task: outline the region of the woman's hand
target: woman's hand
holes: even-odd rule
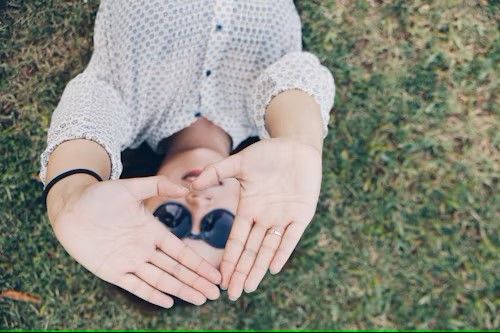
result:
[[[322,160],[320,151],[312,146],[290,138],[275,138],[261,141],[222,161],[208,166],[192,184],[192,189],[201,190],[217,184],[223,179],[233,177],[238,179],[241,185],[240,200],[231,232],[226,247],[221,265],[222,280],[221,287],[227,288],[230,299],[235,300],[240,297],[242,291],[251,292],[255,290],[269,268],[272,274],[278,273],[289,258],[306,228],[314,215],[320,191],[322,172]]]
[[[168,308],[173,305],[173,298],[167,295],[174,295],[191,303],[201,305],[208,299],[217,299],[220,294],[218,287],[221,277],[218,271],[189,248],[158,221],[154,217],[144,206],[143,201],[151,196],[163,196],[178,197],[186,194],[187,190],[170,182],[164,176],[150,177],[101,182],[81,187],[69,197],[58,197],[57,188],[52,189],[57,193],[49,193],[49,198],[53,205],[62,207],[55,212],[49,205],[49,213],[56,236],[71,256],[95,275],[128,291],[154,304]]]

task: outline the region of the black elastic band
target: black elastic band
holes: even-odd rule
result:
[[[48,193],[53,186],[59,181],[67,177],[75,174],[82,173],[90,175],[94,177],[99,181],[103,181],[103,179],[97,173],[93,171],[88,169],[84,169],[80,168],[81,169],[73,169],[62,173],[51,180],[46,186],[43,191],[42,198],[43,201],[45,206],[45,209],[47,209],[47,201],[46,203]]]

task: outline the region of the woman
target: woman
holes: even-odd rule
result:
[[[321,151],[334,93],[333,77],[312,54],[301,51],[300,21],[292,1],[122,1],[102,0],[96,19],[93,56],[86,70],[69,83],[53,116],[48,136],[48,145],[42,156],[41,178],[44,182],[48,214],[57,238],[75,259],[96,275],[160,306],[173,306],[172,294],[196,305],[219,297],[218,283],[234,301],[245,291],[254,292],[267,270],[278,273],[289,257],[314,214],[321,184]],[[165,157],[157,176],[118,180],[122,170],[120,152],[127,147],[136,147],[144,141]],[[229,155],[244,139],[257,135],[262,140],[235,154]],[[199,231],[215,227],[218,231],[213,236]]]

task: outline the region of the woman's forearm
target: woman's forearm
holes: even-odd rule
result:
[[[104,148],[98,144],[92,141],[83,139],[77,139],[64,142],[57,147],[51,154],[47,169],[47,174],[46,178],[48,182],[59,174],[71,169],[82,168],[89,169],[100,175],[102,179],[109,179],[111,167],[111,164],[109,156]],[[74,194],[79,192],[97,181],[94,177],[86,174],[75,174],[58,181],[50,190],[47,197],[47,209],[50,221],[54,223],[60,211],[67,203]]]
[[[265,120],[266,128],[271,137],[286,137],[296,139],[304,143],[311,145],[321,153],[323,141],[323,127],[320,107],[313,98],[303,91],[294,89],[285,91],[274,97],[269,104],[266,113]]]

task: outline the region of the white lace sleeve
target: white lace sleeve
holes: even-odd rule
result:
[[[133,132],[131,127],[130,114],[119,93],[109,81],[110,70],[103,18],[103,12],[99,11],[96,19],[94,35],[94,52],[91,60],[85,71],[70,81],[66,87],[59,103],[52,116],[48,136],[46,149],[41,155],[41,166],[40,177],[44,184],[46,183],[46,170],[51,154],[59,144],[69,140],[82,138],[94,141],[102,146],[109,155],[112,167],[111,174],[111,179],[118,179],[122,170],[122,165],[120,155],[121,151],[132,140]]]
[[[307,52],[298,51],[288,53],[277,61],[266,68],[263,72],[257,79],[253,94],[253,101],[254,119],[257,129],[260,138],[269,138],[269,134],[265,127],[265,113],[268,105],[273,97],[284,91],[291,89],[298,89],[304,91],[314,98],[316,102],[320,105],[323,123],[323,135],[326,136],[330,110],[333,106],[335,91],[335,86],[333,76],[327,68],[321,65],[318,58],[312,54]]]
[[[124,140],[131,131],[127,122],[126,109],[116,91],[108,84],[87,73],[82,73],[71,81],[67,86],[59,104],[53,114],[48,134],[48,142],[47,147],[41,156],[41,170],[40,177],[45,184],[46,180],[46,168],[51,154],[59,144],[69,140],[81,138],[94,141],[102,146],[109,155],[112,167],[111,174],[111,179],[118,179],[122,170],[120,155]]]

